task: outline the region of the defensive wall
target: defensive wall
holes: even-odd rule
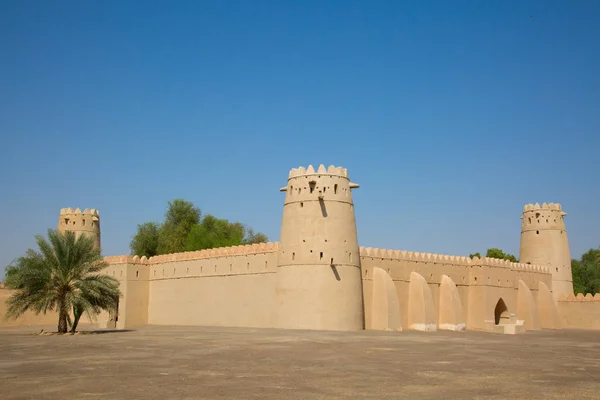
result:
[[[474,258],[360,247],[365,325],[366,329],[398,330],[409,329],[430,331],[438,329],[494,331],[496,325],[511,324],[510,314],[516,314],[513,323],[517,324],[520,315],[528,315],[523,329],[540,329],[539,294],[540,287],[545,288],[547,308],[553,309],[549,287],[553,278],[545,267],[517,263],[487,258]],[[123,329],[146,325],[203,325],[271,328],[275,326],[278,297],[276,281],[278,242],[164,255],[150,258],[125,255],[104,258],[109,264],[106,273],[120,280],[123,294],[115,327]],[[547,318],[541,322],[544,327],[554,328],[559,322]],[[505,305],[505,309],[495,310],[499,302]],[[100,322],[109,328],[112,321],[105,320]]]
[[[600,293],[597,293],[593,296],[589,293],[584,296],[581,292],[576,296],[572,294],[560,296],[557,302],[558,310],[564,321],[564,326],[575,329],[587,329],[600,330]]]
[[[94,322],[100,327],[125,329],[146,325],[198,325],[329,330],[357,330],[361,329],[433,331],[439,329],[459,331],[464,329],[506,333],[513,333],[544,328],[567,328],[600,329],[600,297],[573,296],[569,248],[564,219],[565,213],[559,203],[525,204],[521,218],[520,263],[488,258],[475,258],[360,247],[358,242],[352,191],[360,186],[350,181],[345,167],[294,168],[289,172],[287,184],[279,190],[285,193],[280,242],[221,248],[156,256],[150,258],[126,255],[105,257],[109,267],[104,271],[118,280],[123,294],[116,311],[103,313]],[[60,211],[58,230],[94,237],[96,245],[100,249],[99,212],[94,209],[65,208]],[[57,320],[55,313],[44,316],[26,315],[11,324],[44,324]],[[9,296],[9,291],[0,289],[0,300]],[[3,300],[0,304],[0,317],[6,312]]]
[[[254,327],[272,327],[272,311],[276,302],[275,283],[278,243],[263,243],[253,245],[239,246],[163,255],[150,258],[126,255],[105,258],[109,265],[105,272],[120,281],[123,295],[120,301],[117,321],[107,314],[103,314],[100,320],[101,327],[131,328],[148,324],[157,325],[200,325]]]

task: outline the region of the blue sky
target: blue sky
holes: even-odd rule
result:
[[[121,1],[91,2],[67,1],[0,2],[0,265],[5,265],[34,245],[33,236],[56,226],[60,207],[100,209],[104,255],[127,254],[129,241],[139,223],[162,220],[168,201],[179,197],[193,202],[205,213],[246,223],[278,241],[284,194],[277,190],[286,183],[288,170],[301,165],[336,164],[348,168],[352,180],[362,185],[354,194],[360,244],[367,246],[459,255],[496,247],[518,254],[521,206],[530,202],[561,202],[568,214],[566,221],[573,258],[600,244],[599,174],[600,170],[600,2],[592,1],[254,1]]]

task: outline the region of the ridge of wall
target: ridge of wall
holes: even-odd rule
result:
[[[401,250],[394,250],[366,247],[359,247],[360,256],[387,259],[407,261],[416,261],[455,265],[462,265],[466,266],[473,265],[480,265],[500,267],[506,267],[515,270],[519,270],[531,272],[550,273],[547,267],[543,266],[511,262],[506,260],[484,257],[479,258],[475,256],[472,260],[470,257],[445,255],[439,254],[413,252]]]
[[[560,203],[545,203],[545,202],[541,205],[541,207],[539,203],[531,204],[532,203],[524,205],[524,212],[528,211],[539,210],[555,210],[562,211],[562,207]]]
[[[560,302],[585,302],[596,301],[600,302],[600,293],[595,293],[597,294],[593,295],[590,293],[584,295],[581,293],[575,295],[572,293],[568,294],[564,294],[557,299]]]
[[[99,216],[99,211],[95,209],[91,209],[85,208],[83,212],[82,212],[80,208],[76,208],[74,211],[72,208],[61,208],[60,213],[60,215],[71,214],[77,214],[90,215]]]
[[[156,264],[180,261],[190,261],[204,259],[233,256],[269,253],[277,252],[278,248],[278,242],[268,242],[249,245],[244,245],[225,247],[195,251],[166,254],[148,258],[145,256],[140,257],[136,255],[131,255],[105,256],[103,260],[111,264]]]
[[[312,175],[316,174],[327,175],[336,175],[344,177],[348,177],[347,169],[342,167],[335,167],[334,165],[330,165],[327,169],[322,163],[315,172],[313,165],[309,165],[306,169],[302,166],[296,168],[292,168],[289,173],[289,178],[305,175]]]

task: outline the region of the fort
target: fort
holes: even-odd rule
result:
[[[244,327],[347,331],[366,329],[400,331],[471,330],[513,334],[530,330],[567,328],[600,329],[600,295],[574,296],[571,271],[571,260],[563,210],[560,204],[525,205],[521,218],[520,263],[497,259],[444,255],[396,250],[359,247],[352,194],[360,186],[350,181],[346,168],[320,165],[316,170],[312,166],[291,169],[286,185],[279,190],[285,193],[280,241],[155,256],[150,258],[126,255],[104,257],[109,266],[104,272],[118,279],[123,294],[117,312],[100,314],[94,323],[103,328],[129,329],[146,325],[176,325]],[[60,211],[58,230],[93,236],[100,248],[100,219],[98,210],[64,208]],[[34,315],[29,313],[15,321],[3,321],[2,324],[29,325],[55,323],[56,315]],[[0,288],[0,319],[4,311],[4,301],[11,292]]]

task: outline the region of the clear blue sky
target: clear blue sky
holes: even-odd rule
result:
[[[600,2],[594,1],[149,1],[12,1],[0,3],[0,265],[5,265],[34,245],[33,236],[56,226],[60,207],[100,209],[104,255],[127,254],[129,241],[139,223],[162,220],[168,201],[177,197],[192,201],[205,213],[246,223],[278,241],[284,194],[279,192],[291,167],[323,163],[348,167],[352,180],[362,185],[354,194],[360,243],[366,246],[460,255],[495,247],[518,254],[521,206],[530,202],[561,202],[568,214],[566,219],[573,258],[600,244]]]

